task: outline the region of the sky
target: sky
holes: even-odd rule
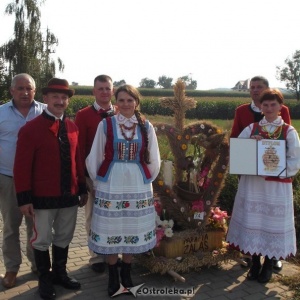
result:
[[[111,0],[107,1],[95,0],[78,1],[70,0],[46,0],[41,7],[42,31],[50,30],[59,40],[55,55],[61,58],[65,65],[64,73],[57,72],[56,76],[67,79],[69,83],[76,82],[80,85],[93,85],[93,81],[96,76],[102,74],[110,75],[114,81],[124,80],[128,83],[138,87],[141,79],[148,78],[157,81],[160,76],[165,75],[174,79],[187,75],[197,82],[197,90],[207,90],[217,88],[232,88],[240,80],[245,80],[257,75],[265,76],[269,81],[271,87],[285,87],[284,83],[276,80],[276,66],[283,66],[286,58],[290,57],[296,50],[300,50],[300,20],[297,6],[298,0],[253,0],[249,1],[233,0],[212,0],[208,1],[194,0]],[[0,46],[13,37],[14,16],[4,15],[6,5],[15,0],[0,0]]]

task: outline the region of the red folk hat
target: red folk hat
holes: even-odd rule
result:
[[[70,98],[71,97],[73,96],[75,92],[74,90],[69,88],[69,84],[67,80],[63,79],[55,78],[53,78],[49,80],[48,85],[47,87],[42,88],[42,92],[44,96],[46,94],[49,92],[58,92],[67,94]]]

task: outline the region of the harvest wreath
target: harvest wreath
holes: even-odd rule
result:
[[[159,123],[152,123],[158,135],[167,137],[174,159],[173,163],[163,164],[160,174],[153,183],[154,192],[156,196],[155,203],[157,213],[161,221],[168,225],[171,219],[172,226],[167,235],[163,234],[164,231],[157,229],[157,237],[159,242],[151,254],[137,256],[138,261],[145,266],[152,272],[164,273],[170,270],[177,272],[186,272],[193,268],[197,268],[214,264],[239,257],[239,253],[229,249],[224,241],[227,228],[227,213],[220,210],[217,206],[217,200],[223,186],[228,169],[229,153],[229,145],[226,133],[222,129],[207,121],[200,121],[184,126],[185,111],[196,106],[196,101],[192,98],[185,97],[185,83],[179,79],[174,86],[174,97],[161,98],[161,105],[174,111],[174,125]],[[167,173],[175,179],[165,178]],[[171,168],[166,172],[165,167]]]

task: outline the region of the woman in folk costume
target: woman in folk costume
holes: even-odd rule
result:
[[[245,253],[252,255],[252,265],[247,275],[248,280],[257,280],[261,283],[266,283],[272,278],[272,258],[276,259],[285,258],[296,253],[296,239],[294,221],[292,178],[300,168],[300,146],[298,134],[294,127],[285,123],[279,115],[279,112],[283,103],[283,95],[278,89],[267,89],[262,94],[260,99],[262,112],[265,116],[260,122],[251,124],[242,131],[238,138],[251,138],[259,140],[263,139],[282,140],[286,140],[286,159],[287,165],[286,169],[287,177],[256,176],[242,175],[239,182],[238,189],[235,199],[233,211],[226,240],[232,245],[238,248]],[[263,265],[261,265],[261,256],[265,256]]]
[[[133,254],[146,252],[156,246],[155,227],[155,214],[152,183],[160,171],[160,156],[156,134],[151,123],[143,118],[138,110],[140,102],[140,95],[137,89],[129,85],[123,85],[116,90],[115,97],[119,112],[114,116],[108,118],[99,123],[91,151],[86,160],[87,169],[93,182],[95,191],[95,198],[89,241],[89,248],[96,253],[108,255],[109,274],[108,293],[111,297],[120,287],[117,265],[118,254],[122,253],[121,281],[122,285],[127,288],[133,286],[130,274],[131,261]]]

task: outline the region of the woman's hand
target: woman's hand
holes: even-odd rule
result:
[[[264,139],[263,138],[263,137],[259,135],[253,135],[249,138],[253,139],[260,140]]]

